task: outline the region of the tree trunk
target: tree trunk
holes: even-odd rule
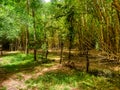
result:
[[[68,37],[70,38],[69,41],[69,53],[68,58],[70,63],[71,55],[72,41],[72,37]]]
[[[28,54],[29,52],[28,46],[29,42],[29,32],[28,25],[26,25],[26,45],[25,50],[25,54]],[[29,0],[27,0],[26,6],[27,8],[27,12],[29,16]]]
[[[88,53],[88,48],[86,48],[86,72],[89,72],[89,62],[90,64],[89,60]]]
[[[119,51],[119,27],[120,29],[119,20],[119,13],[120,12],[116,11],[116,19],[115,24],[116,22],[115,27],[115,31],[116,37],[115,38],[116,44],[115,47],[116,45],[116,49],[115,53],[118,53]]]
[[[61,40],[61,47],[60,58],[60,65],[62,63],[63,55],[63,42]]]
[[[115,28],[114,26],[115,30],[115,36],[116,34],[115,39],[115,53],[118,53],[119,51],[119,33],[120,21],[119,22],[120,18],[120,14],[119,16],[120,8],[119,0],[113,0],[113,3],[112,4],[115,9],[116,9],[116,13],[114,17],[115,18],[114,22],[115,20]]]
[[[49,53],[48,50],[48,41],[46,41],[46,45],[45,56],[45,60],[47,60],[48,54]]]
[[[26,27],[26,45],[25,50],[25,54],[28,54],[29,52],[28,46],[29,42],[29,35],[28,24]]]
[[[32,16],[34,20],[33,21],[34,34],[34,61],[37,61],[36,55],[37,55],[36,42],[37,38],[36,40],[36,29],[35,16],[35,12],[33,8],[32,10]]]
[[[0,45],[0,55],[2,56],[3,55],[2,50],[2,45]]]

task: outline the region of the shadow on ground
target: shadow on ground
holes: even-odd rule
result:
[[[4,58],[8,57],[6,61],[9,61],[9,64],[3,64],[2,66],[1,61],[2,63],[3,59],[1,59],[0,66],[0,88],[2,85],[1,86],[2,82],[3,82],[8,79],[15,74],[20,72],[27,73],[32,73],[35,69],[37,66],[42,66],[40,67],[44,66],[41,64],[49,64],[53,62],[54,61],[48,60],[43,60],[35,61],[33,60],[33,56],[30,55],[26,56],[22,54],[16,53],[8,53],[10,54],[6,54],[1,57],[1,58],[6,57]],[[8,60],[11,59],[10,61]]]

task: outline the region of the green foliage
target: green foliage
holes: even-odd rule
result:
[[[42,7],[42,1],[40,0],[30,0],[31,4],[30,3],[30,7],[36,10],[37,9]]]
[[[44,45],[43,43],[41,47],[43,51],[45,51],[49,48],[47,48],[47,44],[45,42]]]
[[[1,13],[0,16],[0,38],[4,40],[4,39],[13,40],[18,37],[19,32],[18,27],[18,25],[17,27],[14,19],[16,18],[15,14],[13,10],[14,7],[10,6],[1,5],[1,6],[0,10],[1,8],[0,13]]]

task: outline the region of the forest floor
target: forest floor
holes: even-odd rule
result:
[[[38,60],[38,62],[33,61],[33,55],[31,54],[27,55],[23,54],[20,52],[5,52],[3,56],[0,57],[0,90],[119,90],[120,88],[120,65],[119,61],[115,60],[113,62],[113,59],[108,60],[107,54],[103,53],[94,50],[92,51],[93,50],[89,51],[89,56],[90,62],[89,73],[87,73],[85,72],[86,64],[86,59],[84,55],[78,55],[78,52],[72,50],[71,61],[74,62],[74,67],[72,67],[72,68],[66,65],[67,60],[68,60],[67,56],[68,52],[66,50],[63,55],[63,61],[65,61],[61,64],[59,64],[59,57],[60,55],[58,51],[48,51],[50,52],[48,58],[50,60],[41,60],[41,55],[39,55],[37,56]]]

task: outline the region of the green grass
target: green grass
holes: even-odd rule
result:
[[[20,53],[16,53],[18,54],[12,54],[2,57],[2,61],[3,60],[0,64],[3,66],[8,65],[16,65],[22,63],[29,62],[27,61],[32,61],[34,59],[32,57],[34,56],[30,54],[28,55],[27,55]]]
[[[2,57],[2,61],[0,63],[0,67],[4,69],[6,73],[7,72],[14,72],[24,68],[30,67],[34,65],[36,63],[34,62],[33,61],[33,57],[32,59],[33,56],[29,54],[30,55],[20,54],[22,53],[18,53],[16,54],[12,54]]]
[[[77,88],[77,89],[82,90],[118,90],[118,87],[117,87],[113,84],[109,82],[107,78],[101,77],[96,77],[92,75],[87,74],[87,73],[76,71],[71,71],[68,73],[69,72],[59,71],[52,71],[54,72],[49,72],[44,75],[40,76],[36,79],[31,79],[27,81],[26,82],[27,85],[30,90],[31,87],[31,90],[34,90],[32,89],[37,88],[39,90],[69,90]]]
[[[73,70],[63,69],[65,70],[59,70],[51,71],[47,72],[40,76],[35,79],[34,78],[30,79],[25,82],[27,86],[27,88],[25,90],[31,89],[30,90],[65,90],[79,89],[77,90],[119,90],[120,88],[120,78],[119,76],[115,77],[111,76],[112,75],[110,71],[106,70],[101,71],[106,73],[102,76],[96,76],[92,74],[100,72],[98,69],[94,71],[90,74],[84,72]],[[26,55],[21,53],[17,53],[15,54],[11,54],[1,57],[2,61],[0,61],[0,68],[4,68],[2,69],[6,72],[9,72],[15,74],[19,80],[21,80],[23,79],[22,75],[25,68],[27,72],[30,73],[32,74],[30,75],[37,73],[38,72],[34,72],[35,66],[36,67],[41,70],[47,67],[48,68],[56,64],[57,63],[52,63],[48,60],[42,61],[42,59],[40,58],[39,59],[40,62],[35,62],[33,59],[33,55],[31,54]],[[1,90],[5,90],[7,88],[3,87]],[[28,72],[28,68],[30,71]],[[109,75],[110,73],[110,77],[108,77]],[[41,57],[42,56],[37,56],[39,57]],[[40,67],[37,67],[38,66]]]
[[[46,60],[39,58],[42,56],[38,55],[37,57],[39,61],[34,61],[33,58],[33,54],[29,54],[27,55],[20,53],[13,53],[15,54],[11,54],[4,56],[1,58],[2,60],[0,63],[0,69],[1,67],[4,71],[5,72],[12,72],[10,73],[14,72],[18,72],[22,71],[26,69],[30,69],[31,71],[35,68],[34,67],[41,65],[41,67],[49,67],[53,65],[50,60]]]

